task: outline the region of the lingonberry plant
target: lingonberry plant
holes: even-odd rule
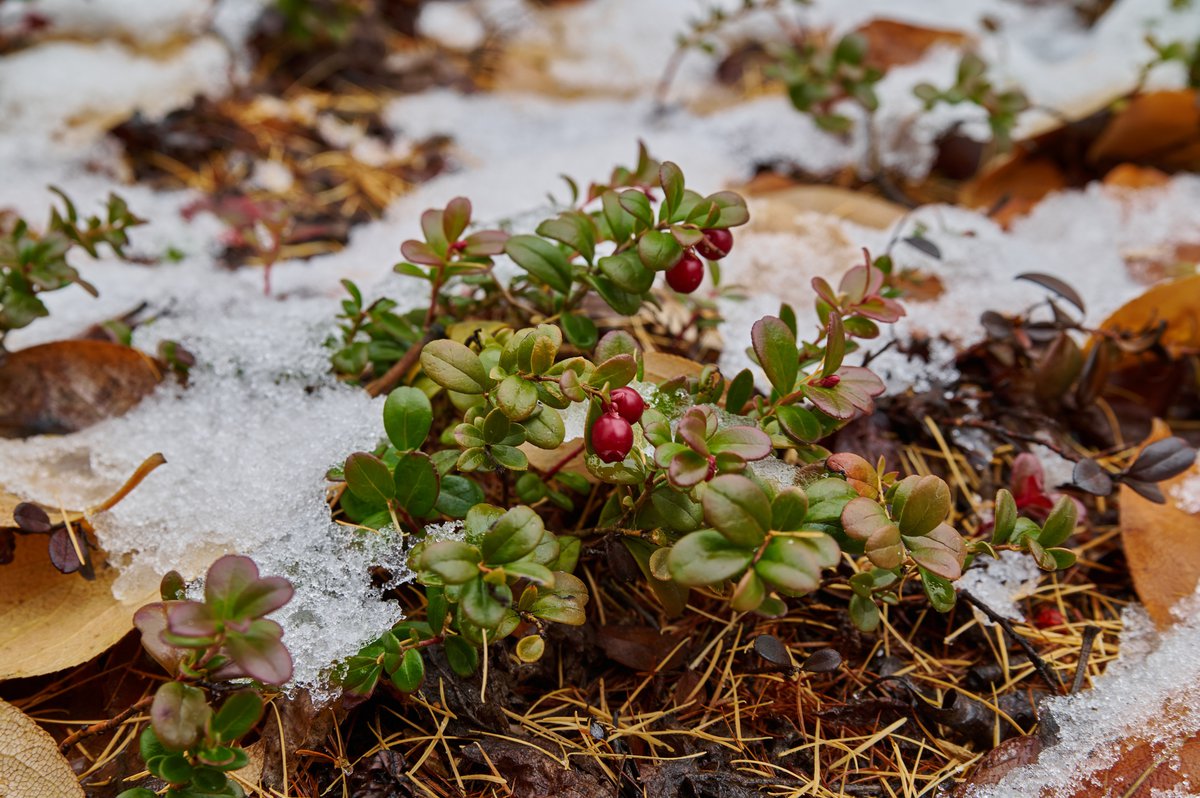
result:
[[[266,686],[283,684],[292,677],[292,660],[281,640],[282,627],[264,617],[285,605],[294,594],[290,582],[280,577],[261,577],[253,560],[230,554],[215,561],[205,576],[203,601],[185,599],[185,583],[177,572],[170,572],[161,583],[162,602],[145,605],[133,617],[146,650],[173,678],[158,688],[150,705],[150,724],[140,736],[140,753],[150,773],[168,784],[166,795],[181,798],[205,798],[209,796],[243,797],[243,790],[226,775],[248,764],[248,753],[236,744],[260,720],[264,704],[259,694]],[[229,693],[214,711],[205,690],[222,683],[248,681],[252,686]],[[156,793],[142,786],[122,792],[118,798],[148,798]]]
[[[0,215],[0,354],[4,347],[4,338],[9,331],[27,326],[38,318],[48,315],[48,309],[37,295],[76,284],[93,295],[97,292],[67,260],[71,252],[78,247],[95,258],[101,246],[108,246],[117,256],[123,256],[129,228],[144,223],[130,212],[124,200],[114,194],[109,196],[103,216],[97,215],[81,218],[71,199],[57,189],[52,189],[63,200],[63,209],[52,208],[49,220],[41,232],[34,231],[25,219],[11,215]]]
[[[836,109],[843,100],[849,100],[863,108],[869,116],[877,110],[879,103],[874,87],[885,73],[866,63],[867,43],[861,36],[851,33],[832,44],[824,45],[811,41],[776,50],[774,62],[767,69],[768,76],[782,81],[787,88],[789,98],[798,111],[810,115],[815,123],[823,129],[838,133],[850,131],[854,121]]]
[[[669,614],[683,611],[691,588],[723,596],[735,610],[777,616],[787,611],[786,601],[838,581],[848,587],[850,616],[863,630],[873,630],[906,581],[919,580],[934,608],[945,613],[955,604],[954,581],[974,556],[1004,548],[1028,551],[1044,569],[1068,567],[1075,557],[1061,546],[1077,525],[1075,504],[1064,496],[1040,522],[1019,515],[1009,491],[997,494],[993,538],[968,541],[955,529],[953,491],[937,475],[902,475],[852,453],[832,454],[819,441],[872,409],[884,385],[867,367],[846,364],[846,357],[905,313],[884,282],[890,259],[865,257],[834,286],[814,279],[818,327],[803,337],[790,306],[754,324],[749,351],[770,387],[761,393],[749,368],[728,381],[713,365],[691,375],[649,381],[645,354],[630,333],[615,329],[602,334],[581,309],[593,294],[621,313],[635,314],[651,297],[655,271],[669,272],[690,254],[724,257],[734,245],[728,229],[748,220],[745,204],[731,192],[703,197],[688,190],[677,165],[653,162],[643,150],[637,169],[615,170],[608,185],[592,187],[578,204],[523,236],[470,230],[470,204],[462,198],[423,216],[425,241],[405,241],[400,272],[429,282],[432,297],[417,336],[396,345],[388,372],[411,384],[391,389],[382,412],[387,440],[371,452],[355,453],[334,471],[336,510],[350,524],[398,533],[409,551],[409,564],[426,593],[424,618],[406,620],[343,664],[339,673],[348,690],[365,695],[384,678],[403,692],[420,688],[428,649],[441,645],[452,669],[465,676],[479,667],[479,648],[516,634],[515,655],[529,662],[541,657],[548,623],[583,624],[588,592],[574,572],[585,539],[604,535],[625,545]],[[368,341],[357,340],[370,312],[354,288],[334,366],[358,377],[375,375]],[[557,508],[574,509],[574,492],[593,493],[573,535],[553,530]],[[525,272],[505,284],[492,271],[502,253]],[[347,349],[366,344],[369,354],[344,370]],[[537,450],[554,451],[550,467],[532,464]],[[457,419],[435,431],[435,421],[452,413]],[[582,474],[570,464],[582,454]]]
[[[945,89],[940,89],[928,83],[922,83],[914,87],[914,94],[925,103],[926,109],[930,109],[940,103],[955,104],[967,102],[977,105],[987,112],[988,120],[996,146],[1002,151],[1007,150],[1012,144],[1011,136],[1019,114],[1030,107],[1028,99],[1024,93],[1018,89],[999,90],[988,76],[986,62],[976,54],[968,52],[961,57],[956,73],[955,84]]]

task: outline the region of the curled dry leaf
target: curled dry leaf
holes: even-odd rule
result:
[[[1200,515],[1189,514],[1175,504],[1171,496],[1171,487],[1185,480],[1200,475],[1200,467],[1194,464],[1189,470],[1161,484],[1162,491],[1168,501],[1164,504],[1156,504],[1141,496],[1125,485],[1121,486],[1119,503],[1122,540],[1136,592],[1154,621],[1162,628],[1172,623],[1171,607],[1193,592],[1200,578]],[[1157,420],[1149,443],[1170,436],[1170,431],[1163,422]]]
[[[71,766],[60,753],[53,738],[20,710],[0,699],[0,796],[36,796],[40,798],[83,798],[84,793]]]
[[[59,572],[48,557],[46,539],[41,536],[26,535],[17,537],[13,562],[0,566],[0,666],[0,680],[52,673],[84,662],[106,650],[132,629],[132,614],[139,605],[155,600],[155,592],[128,603],[119,602],[111,593],[116,571],[105,563],[102,554],[97,551],[95,559],[96,580],[88,581]],[[0,526],[14,526],[12,512],[21,500],[0,489]]]
[[[1170,169],[1195,169],[1200,167],[1200,107],[1195,90],[1180,90],[1147,93],[1135,96],[1121,112],[1115,115],[1089,149],[1087,155],[1089,161],[1098,164],[1132,162]]]
[[[964,206],[990,211],[995,220],[1006,227],[1015,219],[1027,213],[1044,197],[1050,193],[1067,187],[1067,179],[1059,166],[1050,157],[1033,155],[1019,151],[963,186],[959,199]]]
[[[1175,357],[1200,348],[1200,274],[1156,285],[1115,311],[1101,326],[1102,331],[1115,331],[1137,332],[1163,322],[1167,325],[1161,341],[1165,348]],[[1126,356],[1128,360],[1137,356]]]
[[[138,350],[109,342],[89,340],[69,340],[36,346],[9,354],[0,361],[0,437],[26,437],[39,434],[73,432],[129,410],[156,387],[161,379],[161,373],[153,360]]]

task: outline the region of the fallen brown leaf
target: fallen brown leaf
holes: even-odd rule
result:
[[[1148,93],[1133,97],[1126,106],[1116,114],[1087,151],[1088,161],[1094,164],[1133,162],[1174,170],[1196,168],[1200,163],[1200,107],[1195,90],[1180,90]]]
[[[132,616],[137,607],[154,600],[156,593],[127,604],[119,601],[111,593],[118,572],[105,562],[102,553],[94,552],[96,579],[91,581],[60,573],[50,562],[44,536],[23,535],[17,537],[14,562],[0,567],[0,680],[52,673],[86,661],[108,649],[132,629]],[[20,500],[0,489],[0,526],[12,526],[12,509]]]
[[[885,71],[889,68],[913,63],[921,59],[930,48],[939,44],[961,48],[968,40],[968,36],[960,31],[922,27],[890,19],[874,19],[856,30],[867,42],[867,64]]]
[[[0,363],[0,437],[25,437],[38,434],[74,432],[106,418],[123,414],[154,389],[161,379],[161,373],[152,359],[136,349],[109,342],[89,340],[70,340],[41,345],[8,354]]]
[[[1200,475],[1200,468],[1194,463],[1191,469],[1159,485],[1167,499],[1166,505],[1153,503],[1122,484],[1119,499],[1121,534],[1127,561],[1136,592],[1152,618],[1161,628],[1170,625],[1173,620],[1170,609],[1183,598],[1193,593],[1200,578],[1200,516],[1188,513],[1178,507],[1171,496],[1171,488],[1186,479]],[[1166,424],[1156,420],[1153,432],[1146,443],[1168,437],[1171,433]]]
[[[465,746],[463,752],[469,759],[489,766],[505,780],[505,794],[527,798],[609,798],[617,794],[614,785],[578,768],[568,768],[548,756],[533,744],[523,745],[512,739],[485,738],[474,745]]]
[[[907,209],[897,204],[865,192],[820,185],[804,185],[763,192],[751,192],[751,196],[765,200],[754,206],[754,229],[760,231],[795,230],[795,218],[797,214],[806,212],[830,215],[865,226],[880,229],[889,228],[907,213]]]
[[[1110,170],[1104,177],[1104,184],[1109,187],[1139,189],[1158,187],[1166,184],[1171,179],[1167,174],[1156,168],[1127,163],[1122,163]]]
[[[1104,330],[1140,331],[1164,320],[1168,325],[1162,339],[1163,344],[1175,357],[1200,348],[1200,274],[1156,285],[1118,309],[1100,327]]]
[[[685,648],[679,646],[680,639],[678,635],[666,635],[649,626],[624,626],[608,625],[597,629],[596,640],[609,658],[637,671],[652,672],[678,666],[684,658]]]
[[[1089,774],[1086,780],[1073,792],[1048,791],[1039,794],[1056,798],[1152,798],[1188,785],[1200,771],[1200,736],[1193,736],[1167,747],[1157,746],[1135,739],[1125,740],[1116,764],[1105,770]],[[1043,746],[1037,737],[1016,737],[1006,741],[983,757],[971,772],[970,777],[954,791],[955,798],[966,798],[974,793],[975,788],[999,784],[1010,771],[1037,761]]]
[[[1045,195],[1067,187],[1067,179],[1059,166],[1049,158],[1018,151],[1007,160],[985,171],[976,178],[963,186],[959,199],[962,204],[968,207],[984,210],[994,210],[993,218],[1006,227],[1015,219],[1028,213]]]
[[[0,795],[16,798],[83,798],[84,793],[71,766],[59,752],[54,739],[25,714],[7,702],[0,700]]]

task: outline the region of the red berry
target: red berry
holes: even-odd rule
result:
[[[629,454],[633,443],[633,432],[630,423],[615,412],[606,412],[593,425],[591,431],[591,442],[594,450],[601,460],[607,463],[621,462]]]
[[[723,258],[731,251],[733,244],[733,237],[730,231],[723,229],[702,230],[704,238],[695,246],[696,250],[701,256],[710,260],[719,260]]]
[[[666,279],[671,288],[678,292],[687,294],[695,291],[701,284],[704,274],[704,264],[690,250],[685,252],[677,264],[666,272]]]
[[[1044,607],[1035,614],[1034,621],[1034,625],[1041,629],[1064,625],[1066,621],[1063,615],[1057,608],[1051,607]]]
[[[611,391],[610,395],[612,404],[619,415],[631,424],[636,423],[640,420],[645,409],[645,402],[641,395],[634,389],[627,387],[623,387]]]

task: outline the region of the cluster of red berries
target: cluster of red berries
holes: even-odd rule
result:
[[[638,392],[627,386],[610,391],[610,402],[605,406],[603,415],[593,424],[591,431],[591,441],[593,449],[603,462],[612,463],[623,461],[630,451],[633,443],[633,434],[632,425],[640,420],[645,409],[645,402]]]
[[[692,293],[700,286],[704,275],[704,265],[696,253],[705,258],[715,261],[724,258],[733,247],[733,237],[730,231],[723,229],[703,230],[703,238],[693,247],[686,250],[677,264],[666,272],[666,279],[671,288],[680,293]]]

